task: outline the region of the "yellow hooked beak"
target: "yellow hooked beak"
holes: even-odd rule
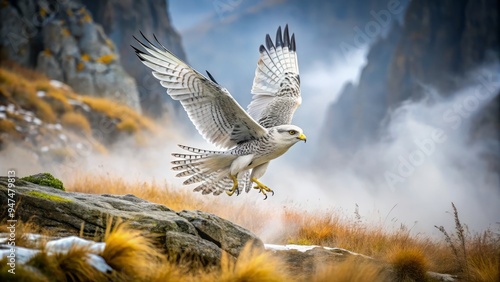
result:
[[[303,140],[304,142],[308,141],[305,139],[307,139],[305,135],[302,133],[298,136],[298,139]]]

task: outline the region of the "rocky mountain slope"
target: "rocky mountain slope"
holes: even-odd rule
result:
[[[91,13],[77,1],[42,1],[25,0],[21,1],[3,1],[0,10],[0,52],[2,60],[13,60],[24,66],[34,68],[46,74],[49,78],[64,82],[80,93],[111,99],[129,106],[137,111],[141,111],[136,83],[132,77],[126,73],[120,62],[120,57],[114,44],[105,33],[101,25],[94,22]]]
[[[13,60],[24,66],[34,68],[46,74],[49,78],[64,82],[72,87],[77,92],[111,99],[125,104],[139,112],[144,109],[148,115],[159,116],[164,113],[166,102],[164,91],[158,83],[151,83],[152,78],[147,68],[137,68],[138,61],[130,46],[136,43],[132,36],[140,36],[140,31],[149,36],[155,35],[169,49],[182,59],[186,59],[179,35],[172,27],[165,0],[132,1],[127,2],[110,0],[106,1],[83,1],[75,0],[65,1],[45,0],[41,1],[24,0],[20,1],[3,1],[0,7],[0,60]]]
[[[10,165],[21,164],[24,168],[60,164],[78,166],[78,162],[92,154],[106,154],[109,147],[118,141],[131,137],[137,145],[145,140],[144,135],[158,132],[159,127],[151,120],[139,114],[131,108],[108,99],[80,94],[75,92],[71,87],[57,80],[51,80],[40,73],[20,66],[12,62],[1,62],[0,67],[0,150]]]

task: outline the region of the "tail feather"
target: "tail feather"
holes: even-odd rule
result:
[[[218,195],[232,186],[232,181],[229,176],[229,169],[232,162],[237,156],[232,155],[222,151],[213,151],[195,148],[182,145],[178,147],[195,154],[190,154],[174,153],[173,156],[180,159],[171,162],[173,165],[172,170],[180,172],[175,176],[180,177],[190,177],[182,183],[186,185],[197,183],[202,183],[193,190],[195,191],[200,191],[204,194],[211,194]]]
[[[223,170],[220,171],[216,171],[209,175],[205,178],[203,183],[196,187],[193,191],[201,191],[203,195],[212,193],[215,195],[220,195],[223,191],[228,190],[231,186],[232,180],[225,174]]]
[[[219,151],[207,150],[191,147],[179,144],[178,146],[183,149],[197,154],[220,154],[221,152]]]

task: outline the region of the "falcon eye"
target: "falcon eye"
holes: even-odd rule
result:
[[[289,133],[291,135],[295,135],[297,132],[294,130],[290,130]]]

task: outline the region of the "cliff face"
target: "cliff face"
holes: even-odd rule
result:
[[[459,86],[454,78],[461,76],[481,65],[491,61],[500,54],[499,19],[499,9],[498,2],[490,0],[472,1],[463,0],[438,2],[428,1],[412,1],[405,19],[405,25],[401,40],[395,50],[388,74],[390,79],[388,85],[391,105],[396,104],[414,95],[420,90],[414,81],[432,85],[443,92],[447,92]]]
[[[337,149],[347,149],[352,153],[363,144],[374,140],[378,137],[388,113],[399,106],[405,100],[417,100],[422,98],[425,92],[424,86],[432,86],[439,93],[446,96],[464,85],[464,77],[476,68],[497,61],[500,56],[499,25],[499,9],[498,2],[490,0],[474,1],[438,1],[412,1],[407,10],[402,27],[394,26],[387,37],[376,42],[369,52],[367,64],[363,70],[358,85],[347,85],[340,97],[330,108],[325,121],[325,132],[334,132],[325,138]],[[489,131],[498,132],[500,123],[497,97],[474,120],[474,140],[482,140],[490,138]],[[352,124],[352,128],[345,130],[345,124]]]
[[[135,109],[140,110],[138,93],[135,81],[125,72],[120,63],[120,57],[113,42],[107,37],[101,26],[93,21],[91,13],[77,1],[29,0],[20,1],[3,1],[0,10],[0,52],[2,60],[12,60],[28,67],[35,68],[44,73],[50,78],[64,82],[80,93],[109,98],[118,101]]]
[[[157,116],[161,114],[166,100],[165,89],[160,86],[153,78],[149,69],[142,66],[137,58],[130,45],[137,45],[132,36],[140,37],[141,30],[147,36],[151,38],[154,33],[160,42],[182,60],[186,60],[186,56],[182,47],[180,36],[173,28],[167,10],[167,0],[127,1],[114,0],[96,1],[82,0],[82,2],[89,10],[92,14],[96,22],[102,25],[106,34],[111,38],[115,45],[120,56],[122,65],[127,72],[136,80],[141,99],[141,105],[145,112]]]

